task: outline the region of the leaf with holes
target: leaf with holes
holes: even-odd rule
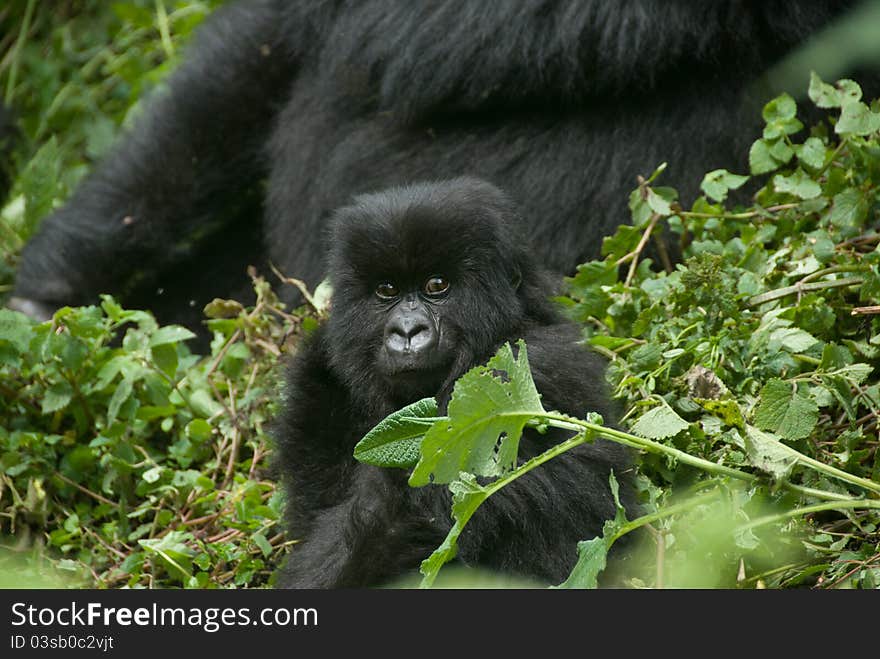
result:
[[[416,486],[433,483],[449,483],[458,479],[461,471],[480,476],[499,476],[515,467],[519,441],[523,428],[530,419],[545,413],[529,369],[525,343],[518,341],[518,355],[514,357],[510,344],[505,344],[487,364],[474,368],[458,380],[448,410],[449,420],[434,424],[426,434],[421,445],[421,457],[410,478],[410,484]]]

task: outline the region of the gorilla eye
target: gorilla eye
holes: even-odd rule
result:
[[[385,299],[391,299],[398,296],[399,292],[396,286],[389,282],[383,282],[378,284],[375,290],[376,295],[380,298]]]
[[[436,276],[428,279],[425,283],[423,288],[425,293],[432,296],[436,296],[441,295],[447,292],[449,288],[449,283],[444,277]]]

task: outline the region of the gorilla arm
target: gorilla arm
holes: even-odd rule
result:
[[[262,174],[259,159],[278,102],[286,95],[294,69],[280,34],[277,1],[255,0],[219,9],[201,28],[180,69],[171,76],[168,89],[158,91],[132,129],[79,188],[66,205],[44,221],[40,230],[25,248],[13,295],[19,308],[52,312],[58,305],[91,302],[98,293],[123,290],[126,279],[142,270],[160,271],[187,240],[188,235],[208,222],[223,222],[242,195],[242,188],[257,181]]]

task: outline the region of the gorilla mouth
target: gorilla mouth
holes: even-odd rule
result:
[[[393,391],[399,391],[411,394],[415,393],[419,396],[434,395],[440,388],[445,381],[450,367],[439,360],[428,360],[425,355],[411,354],[401,355],[395,358],[387,354],[383,354],[381,371],[386,382]]]

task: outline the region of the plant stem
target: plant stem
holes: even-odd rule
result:
[[[816,512],[820,512],[828,510],[861,509],[876,509],[880,510],[880,501],[859,499],[861,500],[856,500],[833,502],[826,502],[789,510],[784,512],[755,519],[737,528],[743,531],[760,526],[782,521]]]
[[[747,306],[752,307],[759,305],[766,302],[786,297],[789,295],[825,289],[857,285],[862,284],[864,280],[860,277],[852,277],[843,279],[821,282],[811,282],[807,283],[799,282],[793,285],[771,291],[751,297],[747,302]]]
[[[15,45],[8,79],[5,92],[4,100],[7,105],[11,104],[17,77],[19,62],[19,56],[22,45],[27,38],[27,34],[30,28],[31,21],[35,4],[35,0],[28,0],[25,13]]]

